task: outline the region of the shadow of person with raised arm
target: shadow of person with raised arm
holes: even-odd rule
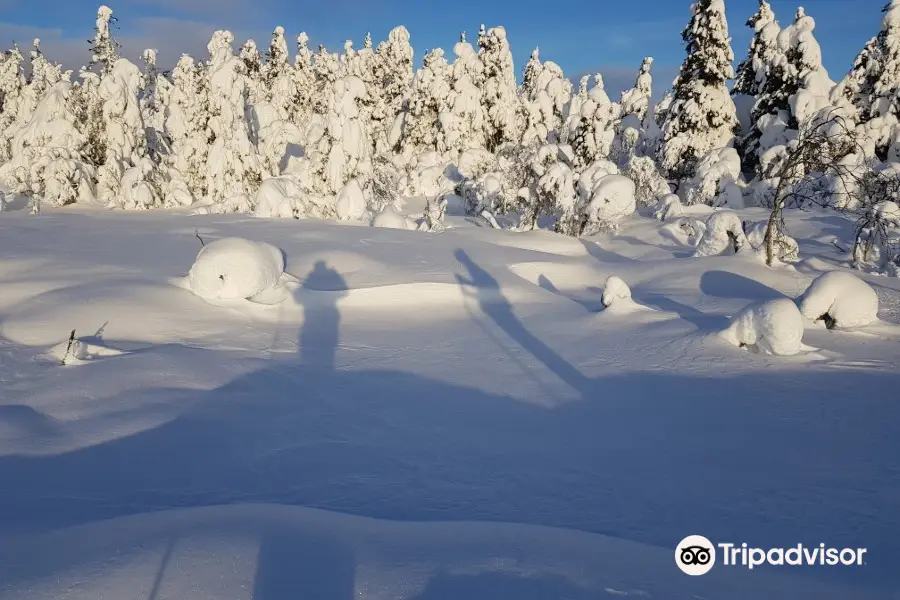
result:
[[[302,363],[306,366],[333,369],[340,338],[340,312],[337,305],[340,299],[347,295],[347,283],[335,269],[328,267],[325,261],[316,261],[313,269],[304,280],[299,290],[297,300],[303,306],[304,319],[299,338],[299,350]]]
[[[586,393],[589,381],[581,372],[538,338],[528,331],[514,311],[511,304],[501,291],[499,282],[485,270],[476,264],[463,249],[457,249],[454,254],[457,259],[468,271],[468,277],[456,275],[457,281],[464,287],[474,288],[476,297],[482,312],[492,320],[511,338],[543,364],[559,378],[582,395]]]

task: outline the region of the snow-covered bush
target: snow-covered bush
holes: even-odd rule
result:
[[[343,220],[360,220],[368,218],[369,214],[367,208],[368,204],[358,179],[354,178],[349,180],[346,185],[342,188],[337,197],[335,206],[338,219]]]
[[[269,244],[238,238],[226,238],[206,244],[199,252],[187,278],[181,282],[183,286],[202,298],[209,300],[230,300],[251,298],[278,285],[284,272],[285,261],[283,252],[278,248]]]
[[[694,177],[684,187],[684,199],[687,204],[704,204],[714,206],[723,206],[726,199],[733,199],[736,190],[737,197],[741,198],[741,193],[736,184],[741,174],[741,161],[737,151],[731,147],[713,150],[699,160]],[[742,208],[742,206],[736,206],[730,205],[731,208]]]
[[[444,198],[433,197],[428,199],[423,219],[418,228],[421,231],[440,233],[446,229],[444,221],[448,205],[448,200]]]
[[[634,182],[636,189],[635,195],[638,206],[651,206],[657,203],[659,199],[670,194],[671,190],[669,184],[660,172],[653,159],[645,156],[632,156],[621,173],[627,176]]]
[[[601,300],[604,306],[608,308],[621,304],[630,304],[632,300],[632,294],[630,289],[624,280],[616,276],[611,276],[606,279]]]
[[[733,318],[729,327],[719,335],[737,347],[747,347],[754,351],[780,356],[792,356],[801,352],[804,329],[803,318],[795,303],[785,297],[759,304],[751,305],[743,310]]]
[[[792,237],[783,232],[776,232],[775,246],[776,258],[782,262],[793,262],[799,260],[799,246],[796,240]],[[763,221],[753,224],[747,228],[747,239],[751,246],[761,254],[765,254],[765,238],[768,222]]]
[[[800,311],[805,318],[815,321],[824,321],[828,329],[845,329],[865,326],[877,321],[879,302],[877,294],[867,283],[850,273],[842,271],[831,271],[816,278],[807,290],[798,300]]]
[[[606,230],[616,230],[621,221],[635,212],[636,208],[635,191],[635,186],[632,180],[622,175],[607,175],[599,180],[594,186],[591,200],[586,209],[586,220],[583,232],[584,235],[591,235]]]
[[[684,213],[684,209],[679,197],[675,194],[667,194],[659,199],[654,216],[658,221],[668,221],[673,219],[682,217]]]
[[[698,245],[695,257],[719,256],[727,252],[739,253],[747,244],[747,240],[740,217],[734,211],[726,210],[720,210],[711,215],[706,222],[706,228]]]
[[[386,228],[406,230],[417,230],[419,226],[416,221],[404,215],[400,214],[394,206],[389,204],[384,207],[372,220],[372,226],[379,228]]]

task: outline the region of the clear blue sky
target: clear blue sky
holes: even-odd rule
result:
[[[644,55],[654,55],[657,90],[670,84],[684,55],[680,33],[689,17],[690,0],[570,0],[561,3],[542,0],[457,0],[451,3],[428,0],[161,0],[109,0],[109,4],[119,19],[118,34],[125,46],[125,54],[135,58],[145,46],[159,48],[162,65],[170,66],[182,51],[205,57],[205,45],[213,29],[231,28],[239,44],[251,36],[264,49],[275,25],[284,25],[291,42],[302,29],[308,32],[314,45],[320,43],[337,50],[348,37],[360,45],[367,30],[378,43],[394,25],[404,24],[410,31],[418,60],[428,48],[442,47],[450,51],[461,30],[467,30],[473,39],[480,23],[506,26],[519,72],[533,47],[540,46],[543,59],[557,61],[571,78],[596,70],[603,72],[610,89],[629,85]],[[82,0],[0,0],[0,43],[7,47],[14,40],[26,47],[35,36],[42,37],[45,53],[72,68],[85,62],[87,38],[91,36],[97,2]],[[811,0],[806,3],[807,12],[817,20],[817,36],[823,48],[825,63],[833,79],[840,79],[863,44],[878,31],[884,0]],[[738,62],[745,54],[750,33],[744,22],[756,9],[758,0],[726,0],[729,22]],[[791,22],[798,3],[791,1],[771,0],[782,26]]]

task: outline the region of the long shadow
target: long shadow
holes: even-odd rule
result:
[[[705,313],[692,306],[680,302],[662,294],[645,292],[640,289],[634,289],[633,296],[638,303],[655,308],[661,311],[675,313],[681,318],[691,323],[701,331],[715,331],[725,329],[729,323],[729,319],[725,316]]]
[[[464,287],[473,289],[482,311],[511,338],[538,360],[563,381],[583,395],[586,391],[588,380],[581,372],[538,338],[528,331],[513,310],[511,304],[502,293],[499,282],[486,271],[474,262],[464,250],[457,249],[454,254],[458,261],[468,271],[468,277],[457,275],[457,281]]]
[[[510,573],[491,572],[478,574],[461,574],[439,573],[430,578],[424,590],[411,600],[450,600],[473,599],[479,600],[498,599],[533,600],[596,600],[597,596],[595,591],[580,588],[565,578],[557,575],[518,576]]]
[[[342,276],[323,261],[317,261],[313,269],[304,280],[297,297],[298,303],[302,304],[304,309],[304,319],[299,338],[299,347],[301,362],[306,366],[330,369],[334,368],[336,355],[340,337],[340,312],[337,305],[338,301],[347,294],[347,285]]]

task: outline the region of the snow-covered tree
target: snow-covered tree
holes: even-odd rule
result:
[[[288,111],[288,120],[303,131],[308,125],[316,104],[321,104],[321,100],[316,100],[315,95],[318,89],[316,85],[316,76],[313,64],[313,54],[308,46],[309,39],[307,33],[303,32],[297,37],[297,53],[291,75],[294,93],[292,101],[287,105]]]
[[[247,88],[247,103],[251,105],[261,101],[267,96],[267,92],[264,87],[262,58],[257,45],[254,40],[250,39],[245,42],[240,51],[239,56],[243,66],[242,73],[244,77],[244,82]]]
[[[233,35],[228,31],[219,30],[214,33],[208,45],[210,56],[207,71],[209,106],[210,111],[209,126],[213,141],[209,151],[206,170],[207,200],[222,204],[223,210],[232,210],[243,207],[255,194],[261,179],[261,167],[256,148],[251,141],[251,130],[247,120],[248,102],[252,85],[244,73],[246,62],[234,55],[232,49]]]
[[[581,169],[600,159],[606,159],[610,156],[620,113],[620,105],[612,103],[605,90],[601,74],[595,74],[594,85],[585,97],[579,97],[578,110],[576,117],[574,129],[570,123],[566,141],[573,149],[575,157],[574,167]]]
[[[97,65],[102,76],[110,73],[119,57],[119,50],[121,46],[112,36],[110,30],[111,23],[115,20],[112,9],[104,5],[98,8],[94,37],[91,47],[92,56],[91,61],[92,66]]]
[[[723,0],[698,0],[692,9],[692,17],[683,34],[688,56],[674,85],[674,98],[663,127],[662,166],[670,176],[681,179],[692,176],[698,160],[712,150],[732,145],[738,122],[735,106],[725,83],[734,77],[732,62],[734,57],[729,36]]]
[[[171,81],[157,68],[157,51],[152,49],[146,49],[143,54],[145,64],[140,94],[140,108],[146,131],[147,146],[148,154],[156,163],[161,163],[170,150],[170,143],[165,134],[165,112],[170,99]]]
[[[495,151],[506,143],[516,143],[520,138],[520,130],[517,89],[513,58],[507,38],[506,31],[503,27],[493,27],[485,33],[478,56],[481,63],[484,80],[482,88],[482,101],[487,118],[485,122],[485,136],[488,150]]]
[[[172,73],[172,86],[170,100],[166,108],[165,119],[165,132],[172,145],[170,165],[179,171],[190,193],[197,199],[205,198],[207,189],[206,167],[211,134],[208,128],[209,114],[210,109],[209,105],[208,84],[202,70],[189,55],[182,55]]]
[[[770,24],[775,23],[775,14],[767,0],[759,0],[759,9],[747,22],[747,26],[754,30],[754,34],[751,40],[747,56],[739,65],[732,91],[732,96],[745,95],[756,97],[760,92],[768,70],[777,52],[777,34],[780,30],[773,29]]]
[[[466,41],[465,34],[461,34],[460,40],[454,47],[455,60],[453,66],[450,102],[452,117],[449,121],[446,134],[448,147],[457,152],[461,152],[471,148],[482,148],[486,147],[485,130],[485,122],[487,118],[481,101],[480,86],[483,79],[483,67],[472,45]]]
[[[527,145],[541,145],[545,143],[557,143],[561,142],[566,107],[571,99],[572,85],[558,65],[549,61],[540,63],[539,52],[536,48],[524,70],[520,96],[524,117],[522,142]]]
[[[422,68],[417,71],[414,79],[403,143],[404,153],[410,156],[432,151],[443,154],[449,150],[447,131],[453,117],[450,104],[452,69],[446,60],[442,49],[435,49],[425,55]]]
[[[266,60],[262,75],[265,99],[278,109],[280,119],[291,121],[292,104],[296,99],[297,92],[296,82],[290,60],[283,28],[279,26],[274,30],[271,42],[267,53]]]
[[[15,122],[21,96],[26,85],[23,66],[24,58],[16,45],[12,49],[5,51],[0,59],[0,135],[10,125]],[[0,160],[3,156],[3,150],[0,148]]]
[[[652,94],[652,81],[651,68],[653,61],[653,57],[646,57],[642,63],[634,87],[622,93],[620,104],[621,108],[621,119],[618,124],[616,137],[613,150],[614,161],[623,166],[638,152],[642,143],[641,139],[646,118],[649,111]]]
[[[410,35],[406,27],[400,26],[391,30],[387,39],[378,45],[372,63],[372,80],[368,90],[373,148],[376,152],[381,153],[397,149],[402,137],[402,125],[404,106],[410,95],[413,77],[413,65],[414,53],[410,41]]]

